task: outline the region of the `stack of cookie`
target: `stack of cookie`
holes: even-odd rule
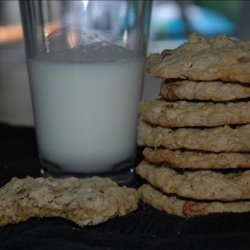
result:
[[[139,140],[145,147],[143,153],[144,159],[137,168],[137,173],[149,183],[143,185],[140,189],[140,194],[143,201],[161,210],[184,217],[188,216],[218,212],[239,212],[250,211],[250,170],[250,142],[250,103],[248,99],[250,95],[250,42],[233,40],[224,35],[211,39],[192,34],[187,42],[173,50],[165,50],[160,54],[153,54],[149,56],[145,69],[156,77],[163,79],[160,90],[161,99],[151,100],[144,100],[139,104],[140,118],[138,132]]]

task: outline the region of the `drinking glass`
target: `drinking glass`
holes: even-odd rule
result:
[[[56,176],[75,175],[82,177],[96,175],[110,177],[120,182],[127,182],[131,177],[135,165],[137,134],[138,106],[142,93],[144,70],[144,61],[146,54],[152,1],[130,1],[126,0],[112,1],[104,1],[78,0],[74,1],[52,0],[20,0],[20,8],[25,39],[27,62],[34,114],[36,135],[40,161],[43,174]]]

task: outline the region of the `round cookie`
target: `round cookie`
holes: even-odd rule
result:
[[[15,224],[22,221],[25,221],[32,217],[60,217],[71,220],[80,226],[95,225],[117,216],[122,216],[137,209],[138,195],[135,189],[120,186],[108,178],[95,177],[84,179],[79,179],[74,177],[63,179],[55,179],[51,177],[47,178],[37,178],[27,177],[23,179],[14,178],[8,183],[0,189],[0,226],[11,224]]]
[[[199,126],[208,127],[212,127],[224,125],[230,125],[245,124],[250,123],[250,102],[231,102],[227,103],[199,102],[191,102],[183,101],[169,102],[162,100],[142,100],[139,105],[139,112],[142,119],[152,124],[170,128],[181,127],[201,127]]]
[[[171,150],[162,148],[155,150],[151,148],[146,147],[143,151],[144,158],[148,161],[157,164],[163,164],[172,168],[181,169],[219,169],[242,168],[250,168],[250,154],[246,153],[216,153],[196,151],[191,151]]]
[[[164,80],[166,81],[162,81],[160,88],[160,96],[166,100],[188,100],[190,101],[195,100],[208,101],[223,102],[244,99],[250,97],[250,88],[247,84],[231,83],[227,83],[220,81],[214,81],[210,82],[198,81],[178,80],[174,81],[175,80],[168,81]]]
[[[136,172],[153,186],[168,194],[174,194],[181,197],[202,200],[211,200],[230,201],[246,199],[250,199],[250,170],[246,171],[234,173],[229,173],[225,174],[218,172],[208,170],[188,171],[179,172],[173,169],[166,167],[158,167],[143,160],[136,168]]]
[[[190,200],[182,199],[178,197],[174,196],[169,196],[156,189],[148,184],[144,184],[139,188],[139,192],[141,200],[157,209],[161,210],[167,213],[183,217],[189,217],[208,214],[213,213],[225,213],[232,212],[236,213],[249,212],[250,210],[250,202],[248,201],[221,202],[217,201],[203,202],[195,200]]]
[[[164,50],[161,54],[157,53],[152,54],[147,58],[146,65],[146,71],[156,77],[164,79],[184,79],[206,81],[218,80],[235,82],[250,83],[250,42],[246,41],[234,40],[224,35],[214,38],[208,38],[200,36],[196,34],[191,34],[188,41],[177,48],[172,50]]]
[[[164,147],[168,149],[185,149],[206,151],[215,152],[250,152],[250,124],[245,125],[232,128],[228,126],[224,126],[213,128],[205,128],[201,129],[197,128],[183,128],[175,129],[165,128],[158,126],[153,126],[146,122],[140,119],[138,127],[138,140],[141,145],[155,148]]]

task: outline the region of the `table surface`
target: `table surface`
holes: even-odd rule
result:
[[[33,218],[25,222],[0,228],[0,249],[63,249],[139,249],[238,249],[250,249],[250,213],[234,214],[232,213],[201,216],[185,219],[176,216],[168,215],[140,202],[138,210],[126,216],[112,219],[107,222],[94,226],[81,228],[69,221],[58,218]],[[15,176],[22,178],[28,175],[35,177],[40,176],[40,168],[37,155],[35,136],[33,128],[13,126],[5,124],[0,124],[0,185],[3,185]],[[138,177],[128,185],[135,187],[141,185],[142,180]],[[142,157],[139,154],[138,161]]]

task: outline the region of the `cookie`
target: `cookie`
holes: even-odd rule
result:
[[[155,150],[151,148],[146,147],[143,151],[144,158],[148,161],[155,164],[163,164],[172,168],[181,169],[219,169],[242,168],[250,168],[250,154],[246,153],[215,153],[196,151],[186,151],[176,150],[162,149],[162,148]]]
[[[239,102],[219,103],[207,102],[209,103],[199,102],[191,102],[183,101],[169,102],[162,100],[142,100],[139,105],[139,112],[142,119],[152,124],[170,128],[175,127],[195,127],[199,126],[208,127],[212,127],[224,125],[230,125],[245,124],[250,123],[250,102]]]
[[[122,216],[137,209],[138,195],[135,189],[119,186],[114,182],[107,178],[102,178],[96,177],[85,179],[80,179],[72,177],[66,179],[40,178],[35,178],[27,177],[23,179],[14,178],[8,183],[0,189],[0,227],[9,224],[13,224],[27,220],[32,217],[60,217],[68,219],[74,222],[80,226],[95,225],[117,216]]]
[[[238,100],[248,98],[250,97],[250,87],[245,84],[231,83],[227,83],[220,81],[205,82],[203,81],[192,81],[184,80],[180,81],[176,80],[177,81],[162,81],[160,88],[160,96],[166,100],[196,100],[207,101],[222,102]]]
[[[157,53],[151,54],[146,61],[146,71],[156,77],[164,79],[184,79],[205,81],[222,80],[222,81],[235,82],[250,83],[250,41],[244,41],[234,40],[224,35],[216,38],[206,38],[195,34],[191,34],[188,41],[177,48],[172,50],[164,50],[161,54]]]
[[[143,161],[137,166],[136,171],[143,179],[147,180],[150,184],[168,194],[174,194],[182,197],[200,200],[211,200],[230,201],[250,198],[250,170],[241,172],[223,174],[223,173],[207,170],[188,171],[178,172],[176,170],[166,167],[158,167],[145,161]]]
[[[250,210],[250,201],[224,202],[215,201],[205,202],[201,202],[199,201],[182,199],[178,197],[174,196],[169,196],[147,184],[145,184],[139,188],[140,199],[146,203],[154,207],[155,208],[165,212],[171,214],[183,217],[189,217],[208,214],[213,213],[223,213],[232,212],[236,213],[249,212]]]
[[[250,124],[233,128],[226,126],[221,127],[200,129],[196,128],[185,128],[173,129],[165,128],[158,126],[153,126],[146,122],[140,119],[138,127],[138,135],[139,143],[145,146],[157,148],[160,147],[164,147],[168,149],[183,149],[198,150],[216,152],[250,152]]]
[[[151,185],[147,184],[143,184],[138,190],[140,199],[145,203],[150,205],[157,209],[164,211],[169,214],[172,214],[177,215],[183,217],[185,216],[183,212],[184,201],[176,198],[175,196],[170,196],[170,197],[154,188]]]

